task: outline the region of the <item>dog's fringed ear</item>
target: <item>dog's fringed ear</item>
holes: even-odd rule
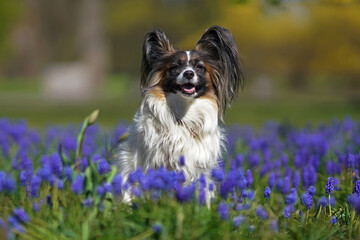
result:
[[[147,88],[149,79],[149,74],[154,68],[154,64],[158,62],[157,60],[167,54],[175,51],[173,47],[163,31],[158,29],[154,29],[156,30],[151,31],[146,34],[144,38],[143,49],[142,63],[141,70],[142,75],[141,78],[141,89]]]
[[[202,52],[211,62],[217,71],[216,78],[214,82],[218,97],[220,110],[219,108],[220,117],[222,118],[226,108],[236,96],[240,86],[243,88],[244,82],[237,46],[232,34],[225,28],[216,25],[210,27],[203,35],[197,43],[196,50]]]

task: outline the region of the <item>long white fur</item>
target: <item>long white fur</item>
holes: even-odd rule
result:
[[[203,98],[195,98],[187,97],[180,93],[175,94],[171,93],[164,98],[159,98],[151,94],[146,95],[143,99],[141,105],[136,114],[133,122],[129,129],[129,136],[127,140],[120,145],[116,163],[120,172],[126,181],[129,174],[140,167],[145,171],[151,168],[157,168],[164,165],[167,169],[179,171],[183,169],[188,183],[199,178],[201,174],[204,174],[209,183],[210,177],[211,169],[218,167],[218,159],[224,146],[225,140],[224,132],[218,124],[218,112],[216,104],[209,99]],[[180,166],[179,159],[182,154],[185,158],[185,166]],[[129,201],[130,197],[127,192],[124,201]],[[208,205],[211,194],[207,192],[207,198]]]

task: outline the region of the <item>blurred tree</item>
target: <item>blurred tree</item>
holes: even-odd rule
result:
[[[15,0],[13,1],[0,1],[0,74],[5,74],[8,65],[6,63],[7,58],[11,55],[12,48],[11,47],[11,35],[12,31],[21,15],[22,11],[22,5],[20,1]]]
[[[203,31],[208,28],[211,23],[221,15],[220,3],[216,0],[124,0],[120,1],[114,0],[107,0],[105,6],[107,15],[105,16],[105,20],[107,36],[110,41],[112,70],[119,71],[127,71],[135,74],[139,74],[143,38],[146,32],[154,28],[158,28],[162,29],[176,46],[181,40],[197,31]],[[188,48],[193,48],[196,42],[193,42]]]

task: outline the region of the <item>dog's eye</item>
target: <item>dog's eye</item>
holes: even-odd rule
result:
[[[180,67],[179,65],[174,65],[172,66],[171,66],[169,70],[171,71],[175,71],[181,68]]]
[[[195,66],[197,67],[195,68],[201,69],[199,70],[203,70],[205,68],[204,65],[200,64],[199,64]]]

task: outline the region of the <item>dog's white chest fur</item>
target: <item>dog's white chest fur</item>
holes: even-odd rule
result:
[[[149,94],[144,98],[131,126],[129,130],[130,135],[128,139],[120,145],[120,149],[116,157],[120,173],[126,178],[129,173],[140,167],[145,171],[151,168],[155,169],[163,166],[170,170],[184,170],[187,180],[191,181],[195,180],[203,173],[208,176],[212,168],[217,167],[224,136],[221,129],[218,125],[218,110],[216,104],[208,99],[196,98],[188,98],[179,93],[177,94],[170,94],[163,98],[158,98]],[[179,159],[182,154],[185,158],[185,167],[180,166]]]

